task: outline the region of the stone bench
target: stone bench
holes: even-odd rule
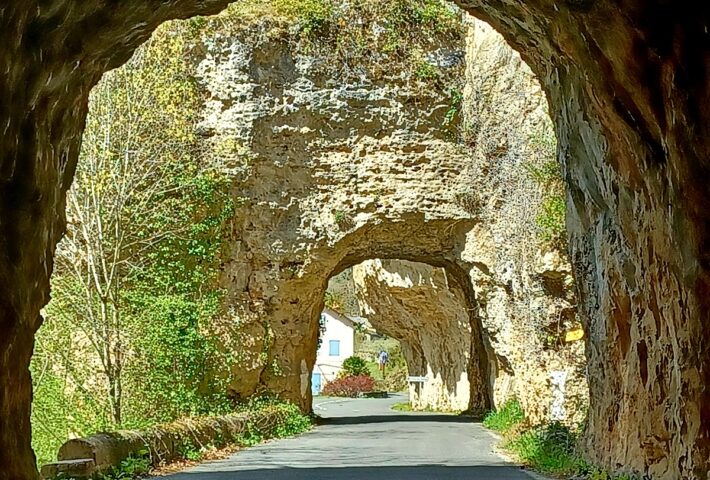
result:
[[[96,471],[96,466],[93,458],[82,458],[84,459],[67,460],[63,460],[52,463],[46,464],[41,468],[41,477],[44,479],[54,479],[61,475],[72,478],[81,479],[87,479],[92,477]]]

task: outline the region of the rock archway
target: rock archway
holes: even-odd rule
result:
[[[471,389],[482,386],[476,377],[471,383],[469,371],[479,375],[486,366],[480,365],[482,357],[486,364],[496,364],[496,358],[483,358],[491,353],[476,351],[478,342],[471,342],[471,332],[481,328],[472,285],[464,289],[459,284],[459,280],[446,269],[409,261],[376,259],[364,262],[353,267],[352,276],[361,313],[367,318],[375,330],[399,341],[409,375],[426,377],[426,381],[409,383],[409,402],[417,410],[431,409],[449,411],[468,411],[474,413],[480,394]],[[495,383],[487,379],[492,389]]]
[[[707,180],[710,176],[710,112],[702,107],[710,100],[708,8],[703,2],[595,1],[460,1],[461,6],[492,23],[531,64],[550,98],[568,189],[568,221],[572,259],[578,283],[581,312],[588,331],[591,406],[587,439],[591,460],[611,468],[622,465],[662,478],[705,477],[710,467],[710,415],[707,313],[710,309],[709,219]],[[175,0],[161,3],[139,0],[116,3],[55,0],[40,5],[18,2],[0,8],[0,24],[9,40],[0,52],[4,75],[0,84],[2,138],[0,225],[0,330],[0,458],[3,479],[33,479],[37,475],[29,442],[31,386],[27,366],[32,352],[33,334],[42,322],[38,311],[48,299],[53,250],[64,229],[64,194],[72,178],[85,117],[89,90],[106,70],[119,65],[165,20],[218,12],[227,0]]]
[[[307,409],[310,405],[308,382],[315,355],[316,322],[323,305],[323,290],[331,275],[368,259],[402,259],[447,268],[469,302],[471,347],[471,359],[483,358],[497,378],[490,388],[474,388],[480,396],[471,400],[471,409],[480,413],[484,406],[517,395],[534,421],[550,418],[551,372],[564,371],[570,377],[570,390],[586,398],[582,345],[546,345],[544,327],[554,325],[557,337],[574,323],[570,268],[560,252],[547,252],[555,261],[544,261],[533,223],[543,198],[524,165],[540,166],[551,160],[534,155],[534,136],[549,126],[545,100],[530,70],[490,27],[472,23],[468,44],[433,43],[426,55],[449,54],[445,74],[453,81],[420,89],[404,73],[386,81],[375,75],[361,79],[345,78],[335,87],[321,81],[316,66],[324,62],[310,53],[306,62],[297,49],[261,33],[238,33],[199,49],[198,78],[208,96],[202,129],[217,165],[226,165],[235,182],[235,192],[242,205],[235,214],[223,282],[229,293],[231,350],[244,355],[234,372],[233,393],[242,398],[262,389],[278,392]],[[443,125],[451,108],[450,87],[462,84],[465,73],[470,78],[462,108],[477,125],[474,149],[462,145]],[[488,383],[489,373],[477,363],[470,370],[473,385]],[[483,355],[483,343],[491,346],[490,363]],[[274,82],[280,86],[276,93],[263,82]],[[243,102],[230,100],[238,93]]]
[[[428,220],[416,214],[409,218],[373,220],[349,232],[338,242],[310,252],[310,258],[295,275],[289,272],[290,280],[283,277],[277,280],[278,291],[264,303],[269,305],[264,312],[259,312],[259,318],[268,317],[268,347],[255,350],[249,362],[255,368],[252,383],[241,377],[235,387],[245,397],[262,387],[290,399],[305,409],[311,409],[310,376],[315,359],[319,317],[324,305],[324,295],[328,280],[335,274],[372,258],[387,258],[412,261],[445,268],[471,305],[469,312],[471,321],[470,342],[471,356],[477,359],[467,371],[471,390],[477,394],[470,398],[470,411],[481,414],[491,407],[491,399],[488,363],[483,330],[475,303],[475,295],[469,274],[473,267],[460,257],[466,244],[466,236],[474,222],[464,219],[448,219]],[[259,362],[259,357],[266,350],[268,355]]]

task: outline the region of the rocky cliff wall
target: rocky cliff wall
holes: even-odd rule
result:
[[[444,262],[460,242],[472,215],[456,202],[465,187],[459,179],[468,162],[468,154],[450,139],[450,133],[444,125],[452,104],[449,88],[456,85],[455,80],[444,86],[425,82],[404,71],[385,80],[368,77],[344,82],[322,77],[321,68],[329,52],[316,56],[299,51],[294,44],[271,34],[276,26],[267,23],[227,36],[217,36],[207,45],[205,57],[199,61],[198,76],[209,95],[202,129],[215,159],[233,174],[239,208],[234,220],[233,239],[224,272],[237,329],[235,351],[245,352],[244,367],[236,371],[235,394],[249,395],[262,386],[285,393],[304,406],[310,406],[310,370],[315,354],[316,319],[322,307],[324,286],[331,275],[363,259],[397,257]],[[458,44],[439,42],[430,48],[431,57],[445,58],[443,73],[454,79],[463,79],[463,36]]]
[[[409,383],[410,403],[414,409],[430,409],[446,411],[468,411],[471,388],[468,378],[469,362],[479,362],[479,356],[486,352],[471,352],[471,331],[470,302],[465,297],[463,290],[454,282],[450,283],[445,269],[420,263],[398,260],[368,260],[353,267],[353,278],[363,314],[377,331],[399,340],[411,376],[426,376],[427,380],[422,383]]]
[[[305,49],[277,23],[263,21],[230,30],[219,29],[197,49],[196,76],[207,97],[200,130],[214,162],[232,175],[238,208],[233,223],[229,252],[225,255],[225,284],[229,292],[231,347],[243,355],[241,366],[234,371],[233,393],[243,397],[263,388],[279,392],[306,407],[310,406],[310,371],[315,355],[318,316],[323,304],[323,291],[330,276],[366,259],[403,259],[447,268],[460,285],[458,295],[467,299],[468,330],[456,354],[448,352],[457,361],[421,364],[425,369],[463,368],[466,393],[424,395],[432,405],[464,405],[479,413],[513,395],[518,396],[534,421],[575,412],[571,400],[584,399],[583,344],[566,345],[561,339],[573,324],[570,268],[557,251],[548,252],[558,260],[537,273],[534,266],[540,243],[534,221],[543,197],[525,166],[550,160],[534,154],[534,136],[544,129],[551,135],[544,97],[530,70],[493,30],[474,21],[470,27],[460,20],[460,35],[437,38],[422,55],[437,74],[437,81],[422,78],[402,64],[386,78],[364,69],[362,77],[338,77],[328,66],[333,57],[328,47]],[[443,355],[434,345],[462,335],[441,332],[429,335],[427,355]],[[412,321],[408,328],[419,332],[421,324]],[[455,93],[466,84],[465,100]],[[468,122],[459,119],[465,106]],[[460,318],[446,319],[452,324],[462,323]]]

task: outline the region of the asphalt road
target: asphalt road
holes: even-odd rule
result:
[[[274,441],[239,452],[227,459],[205,463],[189,470],[166,477],[170,480],[353,480],[531,480],[527,473],[493,453],[494,438],[481,426],[458,416],[441,414],[396,412],[389,409],[393,403],[406,401],[406,396],[396,396],[388,399],[322,400],[314,402],[315,412],[326,419],[325,423],[298,437]]]

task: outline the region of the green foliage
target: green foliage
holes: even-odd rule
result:
[[[446,128],[451,128],[454,124],[460,113],[463,100],[463,93],[459,90],[453,88],[450,92],[451,99],[449,108],[446,113],[444,119],[442,126]]]
[[[324,303],[326,307],[333,309],[337,309],[337,298],[333,293],[329,291],[325,291],[324,294]]]
[[[563,239],[566,232],[565,222],[566,216],[566,204],[564,198],[558,195],[553,195],[544,199],[541,205],[541,212],[536,218],[536,222],[541,231],[541,238],[545,241],[550,242],[554,242],[560,239]]]
[[[407,378],[408,376],[408,372],[406,364],[393,364],[388,366],[385,372],[385,376],[381,379],[378,379],[376,383],[376,389],[381,391],[392,392],[402,392],[407,390],[408,386]]]
[[[576,437],[568,427],[558,422],[554,422],[549,424],[535,427],[508,441],[504,446],[516,454],[524,463],[541,472],[564,476],[578,473],[582,464],[580,457],[575,453]]]
[[[336,210],[332,212],[334,221],[338,226],[341,230],[346,230],[353,227],[355,223],[353,217],[348,213],[344,211],[340,210]]]
[[[246,432],[236,442],[245,446],[253,445],[270,438],[287,438],[304,432],[312,428],[313,423],[311,418],[303,414],[297,406],[291,403],[278,400],[271,397],[255,397],[237,407],[238,412],[250,414],[251,419],[248,423]]]
[[[555,157],[556,149],[556,139],[550,125],[530,137],[530,144],[533,149],[533,155],[536,160],[524,164],[530,176],[539,186],[543,194],[540,211],[535,219],[539,232],[540,239],[546,243],[562,248],[566,242],[566,213],[565,190],[559,163]]]
[[[142,477],[148,473],[151,467],[151,462],[148,451],[143,451],[137,456],[132,455],[121,461],[121,463],[117,466],[113,467],[106,472],[98,475],[99,480],[131,480]]]
[[[374,340],[368,340],[366,335],[360,334],[356,334],[356,341],[355,354],[365,360],[371,377],[375,379],[376,383],[375,387],[377,391],[398,392],[405,391],[408,386],[407,380],[408,372],[408,368],[400,344],[397,340],[389,338],[382,338]],[[389,359],[385,372],[385,376],[383,377],[377,362],[377,355],[382,350],[388,351]]]
[[[437,79],[439,74],[438,68],[430,63],[425,59],[418,59],[415,63],[414,70],[414,74],[417,79],[424,81],[433,81]]]
[[[586,462],[576,452],[577,435],[569,427],[559,422],[555,422],[531,427],[526,423],[524,412],[519,402],[515,399],[510,399],[499,409],[486,415],[483,425],[502,434],[504,438],[503,447],[514,453],[520,461],[538,471],[558,476],[566,476],[586,472]]]
[[[188,441],[178,451],[180,458],[185,459],[191,461],[199,461],[203,458],[204,454],[208,448],[208,446],[204,446],[200,447],[194,445],[192,441]]]
[[[306,35],[312,35],[323,31],[329,24],[332,19],[334,10],[332,2],[328,0],[285,0],[283,5],[288,7],[292,14],[297,16],[301,30]]]
[[[410,403],[408,402],[399,402],[401,403],[396,403],[391,406],[391,409],[396,411],[409,412],[413,411],[413,409]]]
[[[356,376],[365,375],[370,376],[370,372],[366,361],[360,357],[356,356],[351,356],[344,360],[342,367],[342,372],[343,376]]]
[[[585,478],[589,480],[636,480],[642,478],[642,477],[632,474],[625,473],[617,474],[609,473],[608,471],[594,468],[586,472]]]
[[[330,0],[246,0],[231,5],[215,25],[203,28],[202,34],[208,35],[217,28],[224,32],[226,26],[238,31],[256,23],[273,25],[274,30],[292,31],[295,24],[300,32],[299,50],[315,53],[326,60],[321,67],[333,78],[361,77],[363,70],[369,71],[374,77],[395,76],[404,73],[429,85],[438,82],[440,76],[433,65],[425,66],[421,61],[421,51],[432,51],[438,45],[450,45],[462,43],[465,33],[460,11],[442,0],[396,0],[385,2],[374,0],[358,0],[351,2],[341,3]]]
[[[486,427],[498,432],[503,433],[507,432],[521,423],[526,419],[522,408],[518,400],[513,398],[504,403],[500,409],[490,412],[484,417],[483,424]]]
[[[330,0],[273,0],[267,2],[263,0],[245,0],[232,6],[228,13],[231,18],[237,18],[243,20],[266,18],[270,17],[297,24],[301,33],[307,37],[322,34],[323,30],[330,26],[335,14],[334,3]]]
[[[208,21],[201,19],[163,28],[123,67],[107,74],[91,94],[90,109],[75,182],[69,194],[71,224],[66,238],[59,246],[52,285],[53,297],[46,310],[46,322],[37,335],[37,351],[31,366],[35,391],[33,415],[33,444],[40,464],[54,460],[59,445],[72,435],[84,436],[103,430],[140,427],[185,416],[228,411],[231,406],[225,395],[233,353],[224,351],[219,333],[220,307],[223,292],[216,288],[223,229],[234,208],[227,176],[205,164],[194,133],[200,99],[193,79],[186,73],[189,32],[201,29]],[[104,270],[91,270],[91,265],[107,265]],[[97,282],[86,282],[96,273]]]
[[[334,212],[333,216],[336,223],[340,224],[345,221],[346,216],[345,212],[338,210]]]

